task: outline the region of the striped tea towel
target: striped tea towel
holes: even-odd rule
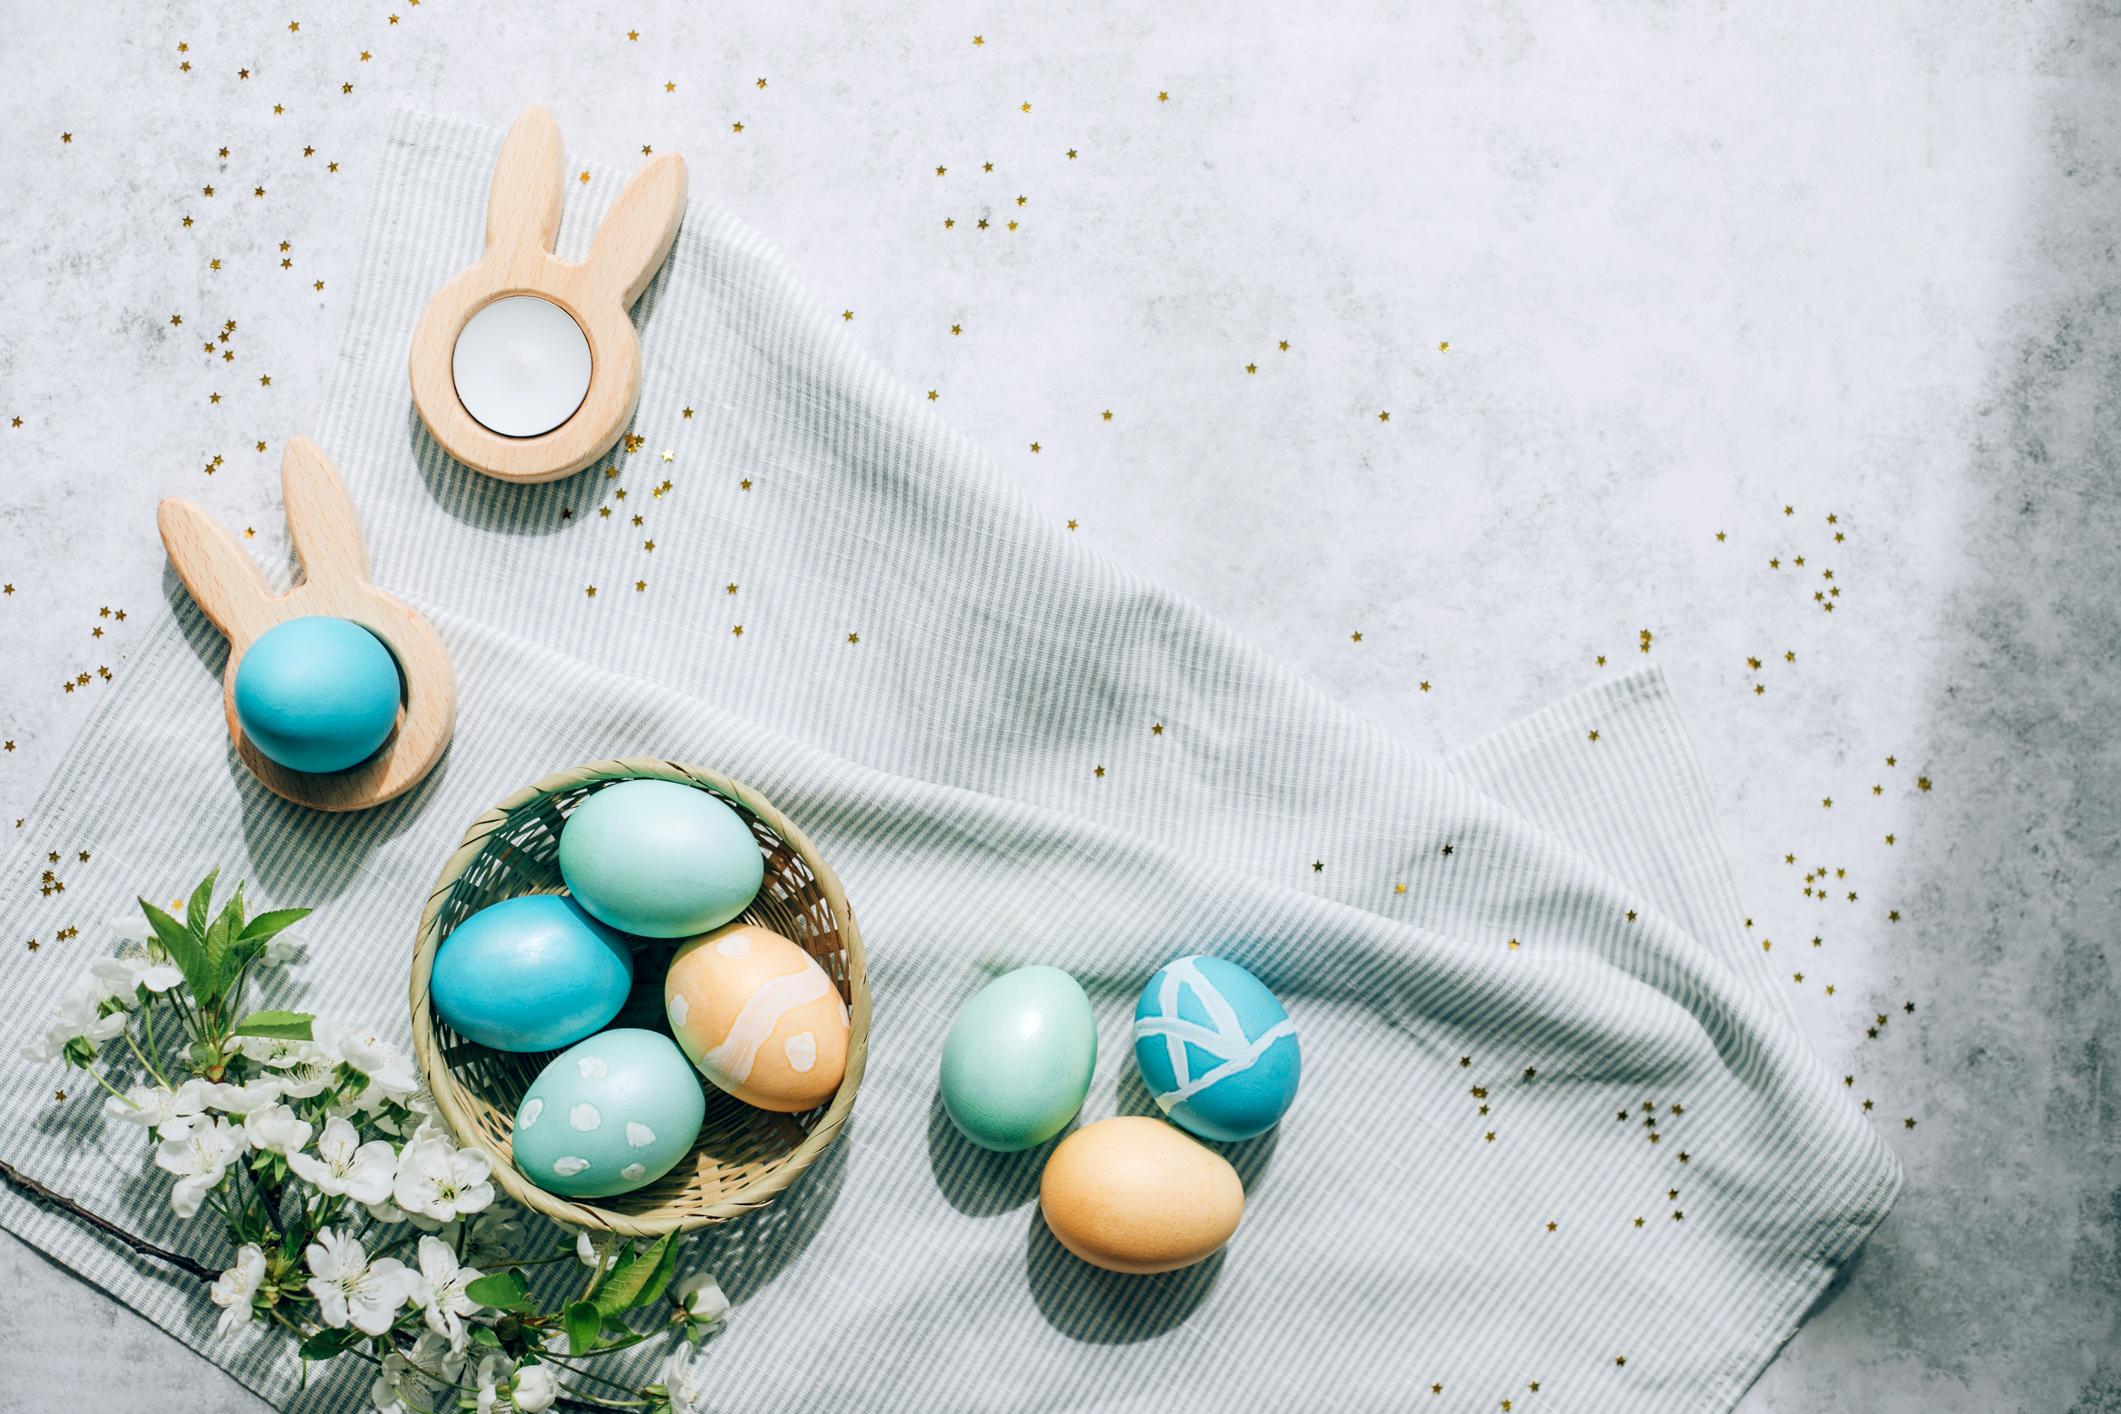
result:
[[[824,1160],[770,1208],[696,1238],[690,1261],[716,1270],[736,1309],[707,1352],[731,1409],[1373,1409],[1687,1411],[1730,1407],[1891,1205],[1898,1167],[1791,1028],[1744,922],[1682,724],[1656,673],[1635,673],[1565,700],[1446,762],[1409,751],[1265,659],[1188,605],[1036,520],[993,466],[869,360],[752,232],[698,202],[638,312],[647,376],[631,449],[556,485],[502,486],[452,463],[428,440],[407,399],[406,342],[427,295],[477,254],[496,134],[420,117],[393,125],[357,296],[320,435],[366,521],[377,582],[426,610],[452,650],[463,693],[457,740],[433,778],[399,802],[351,818],[308,813],[265,793],[231,757],[219,717],[223,645],[182,594],[39,802],[0,890],[1,937],[47,940],[15,963],[10,1012],[27,1025],[96,952],[136,892],[172,895],[214,863],[261,906],[318,905],[300,975],[310,1004],[401,1032],[413,931],[427,887],[480,809],[549,770],[628,753],[697,761],[756,784],[802,825],[836,867],[864,923],[876,1003],[868,1070],[850,1127]],[[952,1011],[997,971],[1039,961],[1071,970],[1094,998],[1102,1043],[1085,1119],[1152,1110],[1133,1067],[1129,1022],[1137,988],[1168,958],[1199,951],[1240,961],[1284,999],[1304,1036],[1304,1089],[1279,1129],[1229,1152],[1248,1188],[1243,1226],[1221,1257],[1160,1279],[1113,1276],[1078,1263],[1043,1228],[1034,1196],[1042,1153],[990,1155],[959,1140],[936,1100],[939,1049]],[[0,1066],[0,1156],[161,1242],[193,1247],[132,1132],[50,1099],[52,1073]],[[295,1394],[284,1347],[260,1332],[217,1344],[203,1292],[4,1190],[0,1220],[275,1398],[334,1408],[346,1385]],[[579,251],[620,181],[570,186],[562,252]],[[58,896],[38,891],[45,852],[85,850]]]

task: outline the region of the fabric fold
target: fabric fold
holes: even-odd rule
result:
[[[274,904],[319,904],[304,981],[315,1004],[401,1032],[412,931],[433,874],[477,811],[539,774],[590,759],[643,752],[699,761],[756,784],[801,823],[839,870],[869,939],[877,1014],[856,1117],[827,1160],[769,1209],[698,1240],[737,1308],[708,1353],[742,1403],[794,1407],[1381,1407],[1438,1384],[1473,1408],[1538,1382],[1556,1409],[1729,1408],[1891,1204],[1898,1167],[1798,1037],[1744,922],[1694,755],[1660,675],[1637,672],[1568,698],[1441,763],[1384,736],[1187,605],[1047,528],[985,459],[875,366],[740,223],[697,202],[638,314],[647,376],[634,438],[589,472],[546,487],[499,486],[449,462],[423,432],[405,396],[404,342],[427,294],[476,253],[496,135],[425,117],[396,122],[321,441],[364,516],[378,581],[429,612],[454,656],[464,699],[457,740],[434,778],[400,801],[357,817],[318,817],[267,796],[230,757],[219,720],[220,643],[182,597],[66,759],[0,887],[0,920],[26,938],[81,928],[19,969],[28,1018],[109,943],[95,923],[216,863]],[[1094,998],[1102,1046],[1085,1119],[1153,1109],[1133,1072],[1128,1023],[1135,991],[1170,956],[1207,950],[1243,962],[1281,995],[1304,1034],[1305,1088],[1280,1129],[1231,1151],[1249,1190],[1246,1221],[1225,1255],[1167,1279],[1111,1278],[1068,1257],[1036,1217],[1037,1158],[972,1150],[934,1101],[937,1056],[952,1009],[999,969],[1045,961],[1073,970]],[[183,1242],[141,1154],[86,1111],[37,1104],[51,1077],[20,1064],[0,1073],[0,1157],[159,1240]],[[291,1398],[284,1352],[212,1345],[203,1299],[4,1191],[0,1221],[196,1344],[271,1398]],[[562,250],[579,249],[620,181],[597,171],[570,196]],[[35,888],[42,853],[91,849],[58,899]]]

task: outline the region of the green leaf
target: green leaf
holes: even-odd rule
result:
[[[585,1355],[596,1348],[600,1333],[601,1317],[596,1307],[588,1301],[576,1301],[566,1306],[564,1314],[565,1329],[571,1353],[575,1355]]]
[[[640,1304],[641,1295],[659,1268],[666,1252],[673,1245],[675,1234],[667,1234],[644,1249],[630,1249],[614,1266],[593,1297],[597,1310],[606,1315],[614,1315]]]
[[[499,1337],[492,1327],[486,1325],[467,1323],[467,1333],[471,1342],[498,1349],[501,1343]]]
[[[330,1328],[321,1329],[304,1340],[299,1348],[299,1356],[306,1360],[327,1360],[347,1349],[362,1338],[358,1330],[348,1327],[336,1329]]]
[[[232,1035],[294,1041],[308,1041],[312,1039],[313,1014],[282,1010],[262,1010],[250,1014],[234,1027]]]
[[[228,904],[206,929],[203,945],[207,963],[213,979],[211,992],[204,999],[210,1002],[221,999],[240,972],[240,962],[234,955],[234,945],[242,925],[240,897]]]
[[[481,1277],[466,1285],[465,1292],[472,1300],[496,1309],[526,1311],[530,1309],[527,1287],[521,1275],[513,1269],[504,1270]]]
[[[247,922],[239,936],[239,941],[246,943],[267,941],[288,927],[308,916],[313,910],[306,908],[289,908],[267,911],[252,918]]]
[[[673,1235],[665,1238],[663,1252],[648,1281],[633,1303],[636,1308],[651,1305],[661,1297],[674,1274],[682,1246],[682,1240]]]
[[[160,945],[183,974],[187,987],[195,997],[204,1000],[210,990],[212,975],[202,940],[168,914],[142,898],[139,902]]]
[[[209,872],[193,892],[186,907],[186,920],[193,934],[203,940],[211,908],[212,893],[218,874],[218,868]]]

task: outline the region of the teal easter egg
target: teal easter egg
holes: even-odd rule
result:
[[[625,932],[653,938],[686,938],[715,929],[738,916],[752,901],[763,881],[764,861],[755,836],[737,813],[709,792],[669,780],[631,780],[597,790],[571,813],[562,830],[558,854],[559,868],[574,898],[594,917]]]
[[[1198,1136],[1225,1143],[1250,1139],[1275,1125],[1293,1102],[1301,1075],[1301,1052],[1295,1026],[1273,993],[1245,968],[1217,957],[1193,956],[1176,959],[1155,974],[1142,991],[1134,1016],[1135,1054],[1147,1089],[1169,1119]]]
[[[1035,1147],[1058,1134],[1078,1112],[1088,1092],[1096,1059],[1096,1025],[1088,997],[1073,977],[1058,968],[1040,965],[1017,969],[992,980],[960,1008],[947,1035],[942,1053],[940,1090],[945,1110],[958,1129],[974,1143],[992,1151],[1013,1152]]]
[[[698,1074],[669,1036],[642,1029],[613,1029],[592,1036],[556,1056],[530,1085],[517,1109],[511,1142],[516,1167],[537,1186],[564,1197],[595,1198],[625,1193],[661,1178],[686,1157],[700,1130],[706,1101]]]
[[[307,773],[333,773],[356,765],[374,753],[393,732],[400,701],[400,678],[394,657],[372,632],[347,620],[317,615],[282,622],[256,639],[238,661],[234,690],[235,712],[245,735],[260,752],[283,767]]]
[[[483,908],[456,926],[438,947],[430,977],[430,999],[437,1012],[459,1033],[485,1046],[516,1052],[548,1051],[572,1044],[609,1023],[626,1002],[634,973],[628,943],[568,899],[556,894],[510,898]]]

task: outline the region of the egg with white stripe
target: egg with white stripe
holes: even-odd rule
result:
[[[810,954],[788,938],[756,924],[736,923],[688,941],[678,949],[667,968],[664,991],[666,1013],[678,1045],[707,1079],[739,1100],[765,1110],[794,1114],[825,1104],[837,1091],[844,1075],[850,1027],[848,1010],[827,972]]]
[[[1176,1124],[1203,1138],[1229,1143],[1252,1138],[1277,1124],[1293,1102],[1301,1077],[1301,1050],[1294,1023],[1274,994],[1249,971],[1225,959],[1196,955],[1176,959],[1157,972],[1143,988],[1134,1016],[1135,1055],[1147,1088],[1160,1109]]]
[[[518,1106],[511,1138],[515,1166],[541,1188],[566,1197],[607,1197],[642,1187],[670,1173],[689,1153],[704,1119],[705,1095],[695,1071],[668,1037],[644,1029],[618,1028],[598,1033],[559,1054],[539,1073]]]

